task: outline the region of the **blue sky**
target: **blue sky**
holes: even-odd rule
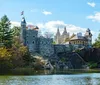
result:
[[[39,26],[41,31],[49,31],[53,33],[55,33],[57,29],[58,25],[60,28],[61,32],[63,31],[63,27],[66,26],[68,32],[71,34],[74,32],[74,33],[81,32],[84,34],[85,31],[88,27],[93,33],[93,41],[97,36],[100,29],[100,0],[0,0],[0,17],[1,17],[5,14],[6,14],[14,25],[19,25],[21,20],[21,14],[20,16],[21,11],[24,11],[24,15],[28,24],[38,25]]]

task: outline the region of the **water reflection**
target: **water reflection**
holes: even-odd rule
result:
[[[40,75],[36,76],[0,76],[0,85],[100,85],[100,73],[94,73],[96,74],[92,73],[90,74],[81,74],[75,75],[77,74],[73,75],[44,75],[38,76]]]

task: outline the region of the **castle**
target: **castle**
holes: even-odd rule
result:
[[[40,29],[36,26],[35,25],[33,29],[28,29],[26,25],[26,21],[24,16],[22,17],[21,26],[21,32],[20,36],[21,40],[22,41],[24,45],[28,47],[30,52],[35,52],[39,53],[44,56],[51,56],[57,53],[62,52],[66,52],[68,49],[68,45],[71,44],[74,46],[78,47],[79,46],[91,46],[92,39],[92,35],[89,29],[86,30],[85,36],[81,36],[80,34],[74,35],[71,37],[70,37],[68,32],[67,34],[66,28],[65,26],[64,31],[61,36],[60,33],[59,29],[58,29],[54,40],[56,43],[57,44],[53,44],[53,39],[51,38],[46,38],[42,36],[38,36],[38,29]],[[66,42],[69,42],[69,44],[66,44]]]

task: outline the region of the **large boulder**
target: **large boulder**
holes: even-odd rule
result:
[[[90,62],[100,62],[100,48],[90,48],[88,49],[83,49],[78,52],[78,54],[85,60],[83,61]]]

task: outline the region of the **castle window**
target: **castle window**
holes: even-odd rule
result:
[[[34,35],[33,37],[35,37]]]
[[[34,40],[33,43],[34,45]]]

